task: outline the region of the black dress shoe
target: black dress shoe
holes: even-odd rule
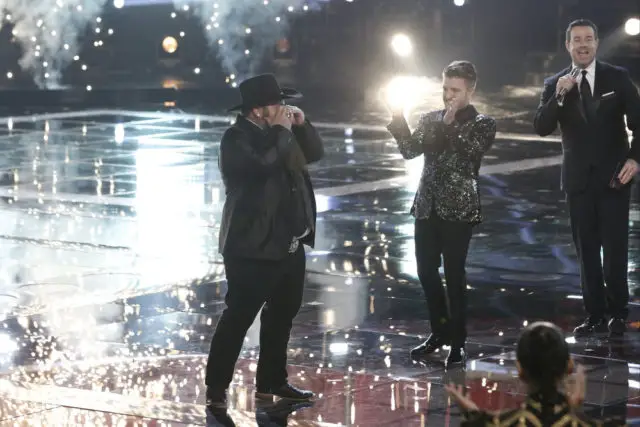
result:
[[[456,347],[452,347],[445,362],[445,367],[448,369],[460,366],[460,367],[465,366],[466,360],[466,356],[464,348]]]
[[[227,396],[225,390],[213,389],[207,386],[206,395],[206,404],[207,408],[212,409],[227,409]]]
[[[418,346],[412,349],[410,353],[411,358],[416,359],[426,356],[433,353],[444,345],[449,344],[446,340],[439,335],[431,334],[425,342]]]
[[[620,318],[616,318],[614,317],[609,321],[608,326],[609,331],[611,336],[619,336],[623,335],[626,331],[626,324],[624,319]]]
[[[284,385],[276,388],[266,388],[258,387],[255,394],[255,398],[265,400],[277,397],[283,399],[294,401],[304,401],[309,400],[314,397],[314,392],[299,389],[289,384]]]
[[[209,427],[217,426],[220,427],[236,427],[236,425],[232,418],[229,415],[226,408],[214,408],[207,406],[206,411],[206,426]]]
[[[607,329],[605,320],[602,318],[595,318],[589,317],[581,324],[577,326],[574,330],[574,335],[577,337],[582,337],[590,335],[595,333],[602,332],[606,332]]]

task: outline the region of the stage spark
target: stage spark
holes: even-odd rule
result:
[[[310,2],[302,0],[223,0],[203,2],[193,2],[189,0],[173,0],[176,8],[181,11],[194,13],[201,21],[210,47],[215,50],[223,68],[230,76],[229,82],[233,84],[257,72],[266,54],[275,48],[276,42],[287,34],[290,20],[295,13],[307,11],[311,8],[317,8],[323,1]]]
[[[78,50],[78,38],[85,30],[90,22],[94,21],[102,10],[106,0],[0,0],[0,10],[3,15],[0,20],[0,26],[11,24],[13,28],[12,32],[15,39],[21,46],[23,54],[19,62],[21,67],[32,74],[37,85],[42,88],[54,88],[60,85],[63,70],[72,61]]]

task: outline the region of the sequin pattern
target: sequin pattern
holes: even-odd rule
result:
[[[611,418],[600,420],[593,419],[580,412],[576,411],[570,407],[564,396],[557,396],[557,402],[550,402],[545,405],[542,404],[541,399],[530,395],[519,408],[497,413],[490,413],[486,411],[476,410],[464,413],[461,425],[467,427],[539,427],[543,426],[556,427],[615,427],[626,426],[624,419]],[[550,409],[546,414],[542,406],[546,406]]]
[[[419,185],[411,211],[412,215],[420,219],[427,219],[434,209],[438,216],[446,220],[467,222],[475,224],[482,222],[481,205],[478,184],[478,174],[484,153],[490,148],[495,139],[496,123],[493,118],[479,114],[471,105],[465,115],[447,126],[442,121],[444,114],[443,110],[422,115],[415,131],[411,132],[405,119],[401,116],[395,117],[387,128],[397,141],[400,152],[405,159],[411,159],[423,154],[425,158],[424,165]]]

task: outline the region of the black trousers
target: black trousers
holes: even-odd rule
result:
[[[628,245],[629,231],[630,185],[618,190],[602,186],[592,176],[585,190],[581,192],[568,194],[567,198],[569,207],[573,240],[579,260],[582,291],[585,309],[590,317],[599,318],[609,315],[626,319],[628,315],[629,292],[628,285]]]
[[[247,332],[261,308],[260,351],[256,377],[256,384],[259,389],[283,386],[287,381],[287,348],[293,321],[299,310],[302,303],[306,263],[303,245],[301,243],[298,250],[281,261],[273,261],[228,257],[224,258],[228,287],[225,299],[226,307],[219,320],[212,340],[206,370],[205,384],[213,390],[226,390],[231,382],[236,362],[241,350]]]
[[[415,223],[415,246],[418,275],[424,291],[429,312],[432,333],[451,340],[452,347],[463,347],[466,339],[466,277],[465,266],[473,225],[468,223],[443,220],[433,213],[428,219],[417,219]],[[444,272],[446,283],[446,293],[439,272],[442,258],[444,262]]]

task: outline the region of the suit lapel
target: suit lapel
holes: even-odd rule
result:
[[[596,61],[594,85],[594,90],[593,105],[594,111],[598,112],[596,111],[600,108],[602,94],[604,93],[604,82],[606,78],[604,74],[605,72],[600,62]]]

